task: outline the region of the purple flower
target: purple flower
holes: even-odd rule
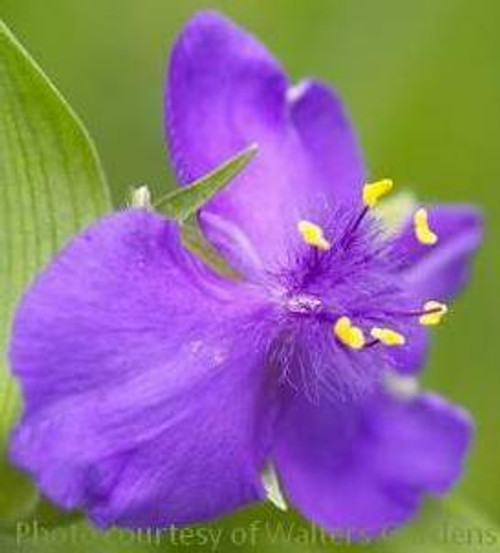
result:
[[[237,281],[223,279],[181,246],[177,225],[147,209],[130,209],[104,218],[72,240],[26,292],[17,314],[12,334],[11,361],[24,393],[25,411],[11,442],[13,462],[31,472],[44,493],[63,508],[82,508],[100,526],[148,527],[192,523],[210,519],[267,496],[261,473],[272,466],[289,501],[303,514],[330,531],[379,532],[412,517],[424,493],[444,494],[460,475],[472,428],[467,414],[435,395],[417,391],[415,374],[426,358],[428,325],[436,324],[446,312],[445,302],[466,282],[470,260],[481,239],[480,215],[469,206],[421,207],[413,213],[399,212],[401,225],[390,233],[377,213],[379,199],[393,187],[388,179],[368,184],[357,141],[338,97],[325,85],[309,80],[291,88],[282,69],[261,44],[221,16],[205,12],[195,17],[181,33],[172,56],[166,95],[166,126],[173,160],[180,182],[189,184],[249,144],[257,142],[260,151],[248,170],[203,209],[199,218],[206,236],[244,277]]]

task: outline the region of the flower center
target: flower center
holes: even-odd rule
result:
[[[314,296],[306,294],[297,294],[290,297],[286,300],[286,307],[290,312],[295,313],[307,314],[308,313],[317,313],[321,311],[322,307],[322,301],[318,298]]]
[[[384,179],[373,183],[366,184],[363,189],[363,207],[357,214],[350,211],[347,218],[333,229],[325,228],[313,221],[302,219],[297,222],[297,230],[307,248],[305,252],[297,256],[297,262],[284,304],[287,311],[298,316],[312,316],[330,325],[332,338],[343,347],[356,351],[377,345],[388,347],[400,347],[407,343],[406,331],[412,324],[437,325],[447,311],[447,306],[431,298],[420,306],[415,306],[406,297],[390,254],[391,244],[376,233],[376,219],[370,216],[370,212],[393,187],[392,180]],[[438,236],[431,228],[427,211],[421,207],[415,213],[413,219],[415,239],[421,244],[429,247],[437,244]]]

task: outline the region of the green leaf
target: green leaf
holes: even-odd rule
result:
[[[169,218],[174,219],[180,222],[184,222],[196,213],[200,208],[225,187],[246,167],[256,154],[258,149],[256,145],[252,145],[218,167],[210,173],[186,187],[178,189],[166,195],[155,203],[156,208]]]
[[[181,234],[183,246],[204,262],[207,265],[220,275],[231,280],[241,280],[242,277],[237,270],[230,266],[228,262],[218,251],[205,237],[201,229],[195,216],[192,216],[181,225]]]
[[[9,374],[6,362],[11,321],[16,304],[25,286],[58,248],[75,232],[110,208],[108,189],[95,149],[87,133],[78,119],[54,87],[4,24],[0,22],[0,307],[0,491],[0,521],[8,521],[26,514],[36,501],[37,493],[26,478],[8,465],[6,452],[9,432],[20,410],[20,396],[15,382]]]

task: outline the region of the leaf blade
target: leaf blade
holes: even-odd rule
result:
[[[228,160],[219,166],[207,175],[187,186],[176,190],[172,192],[155,202],[155,206],[165,215],[180,222],[184,222],[192,216],[206,203],[230,183],[239,173],[243,171],[256,155],[258,150],[257,145],[251,145]]]
[[[59,93],[4,23],[0,21],[0,252],[0,354],[0,487],[3,491],[0,506],[0,518],[11,518],[33,501],[33,489],[14,500],[19,488],[8,491],[11,479],[19,483],[20,476],[6,461],[8,435],[20,409],[19,390],[7,367],[6,362],[11,319],[22,290],[33,276],[70,235],[110,208],[110,196],[102,168],[94,146],[81,122]]]

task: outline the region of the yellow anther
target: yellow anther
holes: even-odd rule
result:
[[[406,343],[406,339],[404,335],[398,332],[387,328],[373,327],[370,333],[372,337],[378,340],[383,344],[387,346],[401,346]]]
[[[421,325],[428,326],[434,326],[439,324],[444,316],[448,312],[448,308],[445,304],[435,301],[431,300],[426,302],[423,307],[424,313],[420,316],[419,321]]]
[[[414,223],[415,233],[418,240],[421,244],[428,245],[435,245],[438,241],[438,237],[436,233],[429,227],[428,213],[425,208],[420,208],[415,212],[414,217]]]
[[[336,322],[333,329],[336,337],[345,345],[353,349],[358,350],[362,348],[365,344],[365,339],[361,329],[353,325],[350,319],[345,316],[341,316]]]
[[[329,241],[324,237],[324,233],[322,228],[318,225],[306,220],[302,220],[297,223],[297,228],[303,239],[306,243],[319,249],[325,251],[330,249],[331,245]]]
[[[383,179],[372,183],[368,183],[364,185],[363,190],[363,201],[364,205],[371,208],[375,207],[381,198],[386,195],[392,190],[393,186],[393,181],[389,179]]]

